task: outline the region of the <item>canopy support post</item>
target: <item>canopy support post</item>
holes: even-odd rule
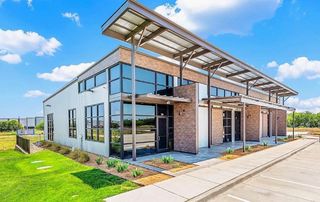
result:
[[[183,82],[183,57],[184,56],[180,55],[180,79],[179,86],[182,86]]]
[[[295,111],[293,111],[293,120],[292,127],[293,131],[292,136],[293,134],[293,141],[295,138]]]
[[[249,82],[247,80],[246,85],[246,94],[248,97],[249,93]]]
[[[246,105],[247,104],[243,103],[242,110],[242,131],[243,147],[243,152],[245,152],[246,142]]]
[[[279,143],[278,142],[277,140],[278,132],[278,111],[279,110],[275,109],[275,117],[276,121],[275,122],[275,144]]]
[[[212,147],[211,146],[212,127],[212,118],[211,103],[211,99],[210,101],[211,95],[211,72],[209,68],[208,71],[208,81],[207,88],[208,104],[208,148]]]
[[[135,61],[136,51],[136,47],[134,43],[134,37],[132,37],[131,40],[132,49],[131,50],[131,64],[132,78],[131,82],[132,88],[132,126],[132,160],[135,161],[136,161],[136,87],[135,83],[136,77],[136,68]]]

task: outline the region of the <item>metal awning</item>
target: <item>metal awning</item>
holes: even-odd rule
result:
[[[139,102],[147,103],[160,104],[165,104],[182,103],[190,103],[191,101],[191,99],[174,96],[170,96],[155,94],[151,94],[152,93],[148,94],[136,95],[136,101]],[[123,95],[122,99],[124,100],[131,101],[131,95]]]
[[[131,43],[130,39],[134,36],[134,42],[144,48],[164,56],[187,63],[192,66],[205,70],[215,71],[216,75],[227,78],[236,82],[247,84],[249,86],[272,94],[276,94],[282,97],[295,95],[299,94],[294,90],[264,74],[256,69],[203,40],[189,31],[178,25],[152,10],[147,8],[133,0],[127,0],[102,26],[102,30],[103,34],[124,41]]]
[[[210,101],[215,104],[228,104],[232,105],[243,104],[256,105],[271,109],[276,109],[288,111],[295,111],[295,108],[289,107],[275,103],[252,97],[251,96],[239,95],[240,96],[230,97],[214,97],[210,98]],[[207,101],[209,99],[203,99],[203,100]]]

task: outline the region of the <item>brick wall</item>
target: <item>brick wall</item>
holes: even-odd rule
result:
[[[260,117],[261,111],[261,107],[256,105],[250,105],[246,107],[246,140],[249,141],[259,141],[260,139],[259,134],[260,136],[260,123],[261,115]]]
[[[190,103],[174,103],[174,150],[179,151],[193,153],[198,153],[198,119],[197,121],[198,113],[198,84],[190,84],[192,85],[180,86],[174,88],[174,96],[189,98],[193,101]]]
[[[271,110],[272,116],[272,134],[275,135],[276,127],[276,119],[278,124],[278,136],[284,136],[288,133],[286,133],[287,125],[287,112],[283,110],[277,110],[277,115],[278,119],[277,120],[276,118],[276,110],[274,109]]]
[[[219,144],[223,143],[223,137],[224,133],[223,124],[223,110],[218,108],[213,108],[212,111],[212,144]]]

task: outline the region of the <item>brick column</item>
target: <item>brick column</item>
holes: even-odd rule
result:
[[[191,103],[175,103],[174,106],[174,150],[179,151],[191,153],[198,153],[199,146],[198,141],[199,137],[198,130],[198,85],[199,84],[195,83],[190,85],[180,86],[174,88],[174,96],[182,97],[191,99]]]
[[[250,105],[246,107],[246,140],[249,141],[260,141],[260,131],[261,123],[260,125],[261,113],[261,106],[254,105]]]

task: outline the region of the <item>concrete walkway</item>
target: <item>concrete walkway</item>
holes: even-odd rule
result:
[[[213,165],[204,166],[204,167],[161,182],[118,195],[107,199],[107,201],[116,202],[124,201],[128,202],[133,201],[151,201],[155,202],[159,201],[176,201],[199,200],[206,196],[206,194],[211,194],[218,191],[231,182],[234,183],[239,179],[240,180],[245,178],[254,172],[271,165],[312,144],[318,140],[312,139],[301,139],[296,141],[274,147],[233,160]]]

